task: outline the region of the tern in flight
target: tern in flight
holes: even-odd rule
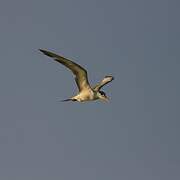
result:
[[[75,79],[77,86],[79,90],[78,94],[74,96],[62,101],[76,101],[80,102],[96,100],[100,99],[106,101],[109,99],[103,91],[100,91],[101,88],[105,85],[110,82],[114,79],[112,76],[105,76],[103,80],[93,87],[91,87],[88,81],[88,78],[87,71],[82,67],[76,63],[72,61],[54,53],[45,50],[39,49],[41,52],[48,56],[52,58],[56,61],[62,64],[71,70],[74,75],[75,75]]]

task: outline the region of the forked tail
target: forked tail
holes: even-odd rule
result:
[[[73,99],[64,99],[66,100],[61,100],[61,102],[73,101],[71,100]]]
[[[61,100],[61,102],[74,101],[74,102],[78,100],[72,98],[72,100],[70,97],[69,99]]]

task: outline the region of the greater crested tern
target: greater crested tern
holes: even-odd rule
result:
[[[108,101],[109,98],[106,96],[105,92],[101,91],[100,89],[105,85],[110,82],[114,79],[112,76],[105,76],[98,84],[93,87],[91,87],[88,81],[88,77],[86,69],[85,69],[78,64],[72,61],[61,56],[46,50],[40,49],[39,49],[42,53],[52,58],[56,61],[62,64],[71,70],[74,75],[75,75],[75,79],[77,86],[79,90],[78,94],[74,96],[62,101],[76,101],[80,102],[89,101],[100,99],[106,101]]]

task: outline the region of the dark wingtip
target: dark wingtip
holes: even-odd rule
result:
[[[38,49],[39,51],[44,52],[44,50],[42,49]]]
[[[39,51],[40,51],[44,54],[50,57],[53,57],[53,53],[50,52],[42,49],[39,49]]]
[[[39,51],[46,55],[49,53],[45,50],[41,49],[39,49]]]

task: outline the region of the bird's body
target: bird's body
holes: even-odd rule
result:
[[[100,91],[101,88],[105,85],[110,82],[114,79],[112,76],[105,76],[105,78],[99,83],[96,86],[92,87],[90,85],[88,81],[87,71],[84,68],[72,61],[56,54],[52,53],[52,52],[40,49],[41,52],[48,56],[52,58],[56,61],[64,65],[65,66],[70,69],[75,76],[75,80],[79,90],[79,93],[76,95],[68,99],[64,100],[65,101],[76,101],[80,102],[89,101],[100,99],[107,101],[108,99],[108,98],[103,91]]]
[[[89,101],[98,99],[96,97],[96,91],[95,93],[92,89],[88,89],[80,92],[76,95],[71,98],[72,100],[80,102]]]

